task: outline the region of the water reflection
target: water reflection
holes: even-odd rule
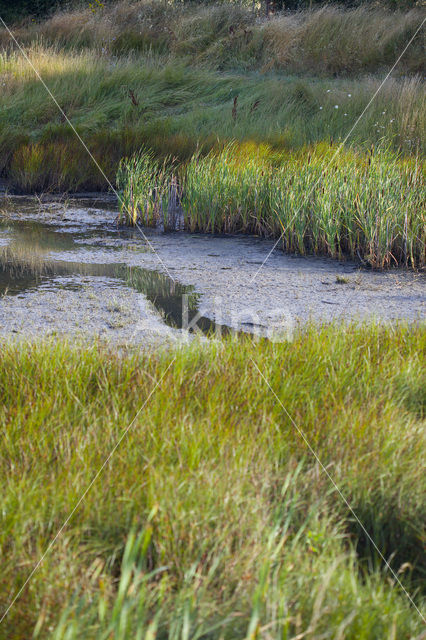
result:
[[[43,285],[44,290],[50,284],[56,289],[75,289],[77,283],[64,281],[63,276],[107,277],[119,281],[141,293],[154,305],[169,326],[180,328],[186,320],[190,323],[198,315],[199,297],[192,286],[179,284],[165,274],[137,266],[131,266],[121,263],[109,263],[103,264],[78,261],[54,260],[49,257],[49,252],[56,251],[77,253],[86,242],[93,250],[92,238],[99,239],[99,230],[81,231],[77,234],[61,231],[57,227],[33,221],[14,221],[0,221],[0,230],[9,236],[10,242],[8,246],[0,248],[0,295],[23,295]],[[197,319],[197,327],[208,334],[216,329],[215,323],[205,317]],[[114,234],[104,230],[101,235],[106,239]]]

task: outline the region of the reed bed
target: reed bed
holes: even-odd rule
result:
[[[424,265],[426,236],[424,168],[418,158],[404,160],[387,150],[372,148],[368,154],[358,154],[352,151],[343,151],[334,159],[335,148],[323,144],[293,154],[276,154],[266,146],[234,144],[226,145],[220,153],[210,153],[205,158],[196,153],[181,174],[181,202],[185,228],[193,232],[226,233],[247,233],[280,238],[283,250],[303,254],[325,255],[335,258],[356,258],[375,268],[403,265],[421,269]],[[127,204],[135,181],[143,185],[156,175],[155,165],[150,163],[151,156],[143,152],[134,162],[139,162],[148,176],[138,178],[127,162],[119,176]],[[152,190],[146,189],[143,197],[152,200]],[[128,210],[133,211],[135,205],[130,202]],[[122,206],[123,217],[127,213]]]
[[[109,640],[208,638],[212,640],[283,640],[337,638],[348,640],[421,640],[424,623],[385,567],[350,513],[307,450],[294,427],[260,377],[253,359],[304,433],[421,610],[424,603],[424,416],[425,328],[419,325],[382,327],[371,325],[308,327],[295,332],[291,342],[274,343],[235,339],[197,343],[178,350],[117,355],[116,350],[61,342],[1,345],[0,374],[0,462],[2,473],[0,545],[2,560],[0,596],[4,610],[143,403],[148,401],[117,450],[1,625],[0,637],[16,640],[24,638]]]

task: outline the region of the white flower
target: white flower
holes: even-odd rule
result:
[[[347,93],[348,97],[352,97],[351,96],[350,92],[348,95]]]
[[[344,113],[344,116],[347,116],[347,113]]]
[[[390,121],[391,123],[394,122],[394,119],[391,119]]]
[[[337,109],[340,107],[337,105],[335,105],[334,108]]]
[[[386,111],[384,111],[383,110],[382,115],[386,114]]]
[[[328,89],[327,92],[328,93],[332,90]]]
[[[324,108],[321,106],[318,108],[321,110]]]

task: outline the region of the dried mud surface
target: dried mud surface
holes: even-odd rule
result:
[[[369,319],[382,322],[403,321],[423,321],[425,312],[425,275],[402,269],[379,272],[364,269],[354,263],[317,258],[288,256],[277,250],[271,252],[273,242],[251,237],[216,237],[183,233],[164,234],[158,231],[119,229],[115,223],[117,213],[110,198],[76,198],[65,201],[42,201],[21,197],[3,198],[0,207],[0,252],[8,248],[19,255],[34,254],[38,260],[77,263],[81,265],[106,265],[121,264],[164,274],[173,288],[173,281],[191,287],[196,295],[199,314],[221,325],[270,337],[286,336],[300,323],[357,320]],[[73,273],[71,268],[70,273],[42,280],[37,286],[25,288],[16,295],[4,294],[0,300],[0,335],[7,337],[33,338],[48,335],[67,335],[99,338],[129,345],[158,344],[186,340],[187,332],[168,326],[153,302],[124,282],[100,274]]]

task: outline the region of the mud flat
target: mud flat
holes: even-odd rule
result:
[[[426,285],[425,275],[400,269],[381,272],[366,270],[350,262],[341,263],[327,259],[296,257],[285,255],[277,249],[265,261],[274,243],[248,238],[214,238],[206,236],[177,236],[149,238],[153,247],[164,262],[172,276],[182,283],[193,283],[196,290],[202,294],[200,306],[204,315],[234,327],[241,325],[267,327],[280,322],[281,317],[290,322],[305,322],[311,319],[318,322],[342,319],[374,319],[382,321],[405,320],[412,322],[424,318]],[[154,267],[159,259],[152,253],[144,257],[144,264]]]
[[[112,199],[75,198],[64,201],[42,201],[22,197],[4,198],[0,202],[0,335],[4,337],[31,338],[47,335],[68,335],[99,338],[129,345],[155,344],[188,340],[187,323],[204,331],[236,329],[270,337],[288,337],[299,323],[359,320],[369,319],[381,322],[400,320],[411,322],[424,321],[426,293],[424,274],[400,269],[378,272],[367,270],[356,264],[325,259],[288,256],[273,248],[272,242],[250,237],[216,237],[183,233],[164,234],[159,231],[119,229],[114,222],[117,215]]]

